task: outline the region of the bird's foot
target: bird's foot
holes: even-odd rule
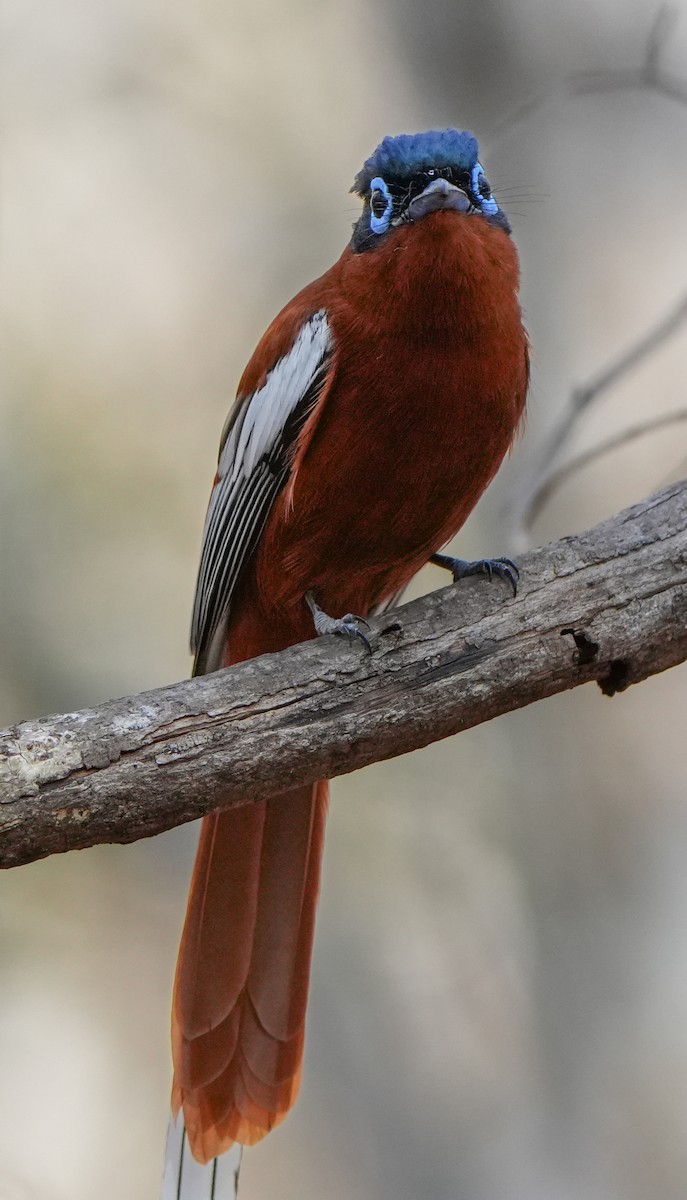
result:
[[[433,564],[451,571],[454,582],[472,575],[487,575],[490,581],[494,576],[505,580],[510,584],[514,597],[517,593],[517,585],[519,577],[519,570],[516,563],[505,557],[469,561],[441,554],[433,554],[430,559]]]
[[[316,602],[311,591],[305,594],[305,600],[312,615],[316,633],[320,636],[331,634],[353,638],[358,638],[366,647],[368,654],[372,652],[370,640],[362,630],[370,628],[368,622],[362,618],[351,613],[346,614],[340,618],[334,618],[325,613]]]

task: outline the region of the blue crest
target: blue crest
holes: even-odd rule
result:
[[[460,171],[472,172],[478,162],[478,142],[471,133],[454,129],[444,130],[385,137],[356,176],[352,190],[361,196],[365,195],[374,177],[406,179],[425,170],[452,167]]]

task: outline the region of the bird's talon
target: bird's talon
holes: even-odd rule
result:
[[[344,632],[350,637],[357,637],[364,645],[368,653],[372,652],[371,644],[365,633],[361,630],[356,622],[346,622]]]
[[[454,583],[469,576],[483,574],[491,581],[495,576],[508,582],[512,589],[514,597],[517,593],[517,585],[519,577],[519,570],[516,563],[506,557],[469,561],[440,554],[436,554],[431,557],[430,561],[439,566],[451,571]]]
[[[308,592],[305,597],[306,602],[311,612],[316,632],[320,637],[330,634],[352,638],[357,638],[362,641],[368,653],[372,653],[372,647],[369,639],[360,626],[370,629],[369,623],[363,618],[351,613],[346,613],[342,618],[333,618],[323,611],[314,599],[312,592]]]
[[[357,626],[362,625],[369,629],[371,625],[363,618],[351,613],[347,613],[341,620],[347,624],[352,624]]]

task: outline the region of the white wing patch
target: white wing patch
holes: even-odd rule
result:
[[[207,512],[192,622],[191,649],[196,655],[196,672],[214,668],[214,644],[228,617],[231,595],[243,565],[255,547],[276,497],[287,479],[290,468],[289,451],[303,423],[324,387],[334,343],[325,311],[320,310],[302,326],[291,349],[270,370],[262,387],[242,400],[232,414],[219,457],[218,476]]]
[[[243,1147],[236,1144],[225,1154],[205,1165],[198,1163],[192,1156],[187,1137],[181,1110],[175,1120],[170,1114],[168,1130],[161,1200],[237,1200],[239,1175]]]
[[[291,414],[312,386],[313,379],[331,348],[332,339],[325,311],[319,311],[302,327],[291,349],[270,371],[262,388],[250,396],[234,424],[221,451],[219,462],[219,473],[228,472],[232,483],[242,475],[246,477],[254,470],[259,460],[270,452]]]

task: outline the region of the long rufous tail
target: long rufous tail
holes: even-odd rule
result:
[[[174,1065],[173,1119],[182,1108],[188,1146],[197,1162],[207,1163],[235,1143],[255,1144],[282,1120],[296,1099],[300,1080],[306,1006],[328,791],[324,782],[206,818],[202,826],[176,974],[172,1021]]]

